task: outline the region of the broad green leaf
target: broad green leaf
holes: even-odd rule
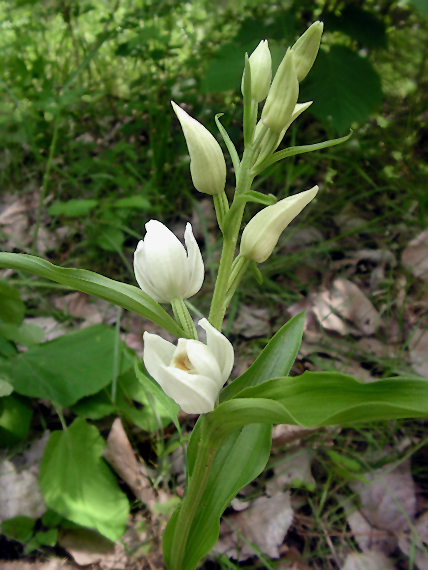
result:
[[[11,285],[4,281],[0,281],[0,321],[18,326],[22,323],[25,315],[25,305],[21,300],[18,291]]]
[[[111,382],[113,376],[114,362],[114,350],[116,339],[115,330],[102,325],[97,325],[71,333],[49,342],[37,346],[2,363],[1,369],[5,371],[16,392],[25,396],[48,399],[54,403],[64,407],[71,406],[81,398],[97,392]],[[122,358],[122,372],[133,364],[131,359]],[[124,354],[124,344],[120,341],[120,355]]]
[[[109,539],[115,541],[123,534],[129,511],[129,505],[126,496],[120,489],[114,476],[102,458],[102,453],[105,443],[95,426],[91,426],[81,418],[77,418],[67,430],[61,432],[57,431],[52,433],[47,444],[41,464],[39,480],[42,493],[47,505],[56,512],[75,523],[98,531]]]
[[[428,16],[428,0],[409,0],[411,4],[413,4],[424,16]]]
[[[301,101],[314,100],[310,108],[310,112],[320,119],[331,124],[337,132],[341,133],[350,128],[353,122],[364,124],[369,118],[371,112],[382,104],[382,91],[380,77],[368,60],[344,46],[333,45],[328,52],[321,50],[309,75],[302,84],[301,91]]]
[[[6,520],[1,523],[1,533],[7,537],[14,540],[24,543],[28,542],[32,538],[34,531],[35,524],[35,520],[29,517],[25,516],[17,516],[10,519]]]
[[[107,251],[114,252],[121,251],[125,239],[125,235],[120,229],[113,227],[109,227],[98,235],[96,239],[98,246]]]
[[[330,32],[335,31],[340,31],[360,43],[365,47],[374,48],[387,48],[387,38],[385,21],[377,17],[373,11],[369,11],[352,5],[345,5],[339,16],[329,11],[324,19],[325,28]]]
[[[129,370],[117,378],[116,400],[113,404],[112,395],[112,388],[111,384],[96,394],[83,398],[72,407],[73,412],[88,419],[96,420],[112,414],[118,414],[132,425],[136,425],[145,431],[150,433],[169,424],[171,420],[170,412],[157,400],[149,401],[145,389],[142,384],[137,378],[134,370],[130,368]]]
[[[36,533],[34,539],[37,544],[41,546],[50,546],[52,547],[56,545],[58,536],[58,529],[50,529],[46,531],[40,531]]]
[[[220,394],[220,403],[235,397],[242,389],[258,385],[276,377],[280,369],[283,376],[289,373],[298,353],[302,339],[306,314],[302,312],[291,319],[275,334],[254,362],[246,372],[227,386]]]
[[[13,391],[13,387],[10,383],[5,380],[1,378],[0,379],[0,397],[2,397],[9,396]]]
[[[0,446],[8,446],[13,445],[21,441],[25,440],[28,435],[32,414],[32,410],[25,400],[25,399],[15,394],[10,395],[0,399]]]
[[[178,430],[180,431],[180,425],[178,420],[178,416],[180,409],[179,405],[174,402],[169,396],[167,396],[158,383],[148,374],[143,373],[139,368],[137,359],[135,362],[135,373],[137,378],[141,384],[159,403],[165,410],[170,418],[174,423]]]
[[[125,208],[143,210],[150,210],[150,203],[148,199],[140,195],[134,195],[116,200],[113,204],[114,207],[120,209]]]
[[[185,333],[160,305],[140,289],[134,286],[118,282],[90,271],[85,270],[64,268],[56,266],[40,258],[24,254],[2,253],[0,255],[0,267],[30,272],[40,276],[69,286],[75,289],[108,301],[145,317],[162,327],[172,334],[178,337],[186,337]]]
[[[0,323],[0,332],[8,339],[19,345],[30,346],[38,344],[43,340],[45,333],[42,328],[30,323],[23,323],[19,326],[12,324]]]
[[[59,201],[50,206],[48,210],[50,214],[54,216],[61,215],[74,218],[82,217],[86,216],[94,209],[97,204],[97,200],[91,199],[73,199],[68,201],[64,202]]]
[[[248,425],[229,434],[221,444],[211,470],[209,483],[201,501],[201,507],[197,511],[186,548],[186,570],[193,570],[200,559],[210,551],[218,539],[220,517],[230,502],[242,488],[258,476],[263,470],[269,458],[271,445],[271,425],[258,425]],[[248,386],[256,386],[282,375],[288,374],[296,357],[301,341],[306,314],[302,313],[292,319],[277,332],[247,372],[224,389],[220,396],[220,401],[226,401]],[[198,420],[190,438],[187,455],[189,477],[191,477],[199,444],[201,420]],[[167,563],[171,558],[171,545],[177,513],[168,522],[163,538],[164,557]]]

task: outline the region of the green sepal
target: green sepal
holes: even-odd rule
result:
[[[4,253],[3,251],[0,255],[0,267],[13,269],[21,271],[26,271],[68,286],[75,289],[110,302],[147,318],[177,337],[186,337],[185,333],[163,308],[153,299],[137,287],[119,282],[87,270],[65,268],[59,267],[47,261],[37,257],[24,254]]]
[[[249,265],[251,271],[253,275],[253,276],[258,284],[261,285],[263,284],[263,276],[255,261],[251,261]]]
[[[353,134],[353,130],[351,129],[349,134],[343,137],[309,145],[297,146],[288,148],[275,153],[269,156],[254,168],[252,172],[254,176],[259,174],[268,167],[279,161],[289,157],[330,147],[346,142]]]

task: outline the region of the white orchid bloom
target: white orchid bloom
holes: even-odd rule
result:
[[[226,337],[218,331],[205,318],[199,321],[198,325],[206,331],[206,344],[199,341],[180,338],[176,346],[156,335],[144,332],[144,352],[143,357],[145,366],[150,375],[157,381],[167,395],[171,397],[187,413],[199,414],[210,412],[213,408],[222,387],[228,379],[233,366],[234,358],[234,353],[232,345]]]
[[[186,299],[197,293],[202,286],[204,275],[204,266],[202,256],[199,247],[193,234],[191,224],[187,222],[184,238],[187,250],[173,233],[161,222],[151,219],[146,225],[146,235],[144,240],[140,241],[134,254],[134,270],[137,281],[141,289],[159,303],[168,303],[175,299]]]

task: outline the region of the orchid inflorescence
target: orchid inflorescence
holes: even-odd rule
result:
[[[285,228],[317,194],[318,186],[277,202],[275,198],[251,191],[251,184],[257,172],[275,152],[293,121],[313,103],[298,104],[299,82],[307,75],[318,53],[323,27],[322,22],[315,22],[285,55],[272,82],[272,62],[267,40],[263,40],[246,61],[243,77],[245,150],[241,163],[234,162],[237,185],[234,199],[231,206],[225,193],[226,175],[226,163],[219,143],[207,129],[174,102],[172,106],[181,124],[190,156],[190,171],[194,186],[199,191],[213,196],[219,225],[229,250],[223,253],[209,320],[201,319],[198,325],[206,331],[207,344],[200,342],[194,325],[184,301],[199,291],[203,284],[204,270],[202,256],[192,231],[191,225],[187,224],[184,236],[187,252],[176,236],[159,221],[151,220],[146,225],[146,236],[138,245],[134,255],[134,269],[136,278],[142,290],[160,303],[171,303],[175,317],[188,335],[189,339],[180,338],[177,347],[155,335],[144,333],[144,362],[148,371],[166,393],[188,413],[205,413],[213,410],[220,391],[227,380],[233,365],[233,349],[230,343],[221,333],[221,325],[226,308],[250,262],[261,263],[269,258]],[[256,201],[266,206],[250,220],[243,232],[238,257],[233,257],[246,201]],[[226,133],[225,141],[234,156],[236,152]],[[258,104],[266,99],[258,122]]]

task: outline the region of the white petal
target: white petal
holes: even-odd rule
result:
[[[208,346],[198,341],[193,340],[189,340],[186,348],[189,361],[195,369],[197,374],[208,377],[214,380],[219,389],[223,386],[221,370],[218,361]]]
[[[169,395],[187,413],[195,413],[193,414],[207,413],[213,410],[219,391],[219,389],[214,380],[205,376],[191,374],[173,367],[167,367],[162,370],[160,376],[155,379],[161,386],[167,395]]]
[[[199,320],[198,325],[206,331],[206,343],[216,359],[220,367],[223,384],[226,382],[230,375],[234,361],[234,354],[233,347],[229,340],[221,333],[210,324],[206,318]]]
[[[140,241],[134,254],[134,271],[136,279],[141,289],[155,300],[160,303],[168,302],[168,299],[161,295],[159,295],[159,292],[150,281],[148,273],[146,266],[145,257],[145,251],[144,242]]]
[[[163,369],[169,365],[173,357],[176,347],[171,343],[157,335],[146,332],[144,334],[144,347],[143,358],[145,366],[150,375],[156,380],[162,372]]]
[[[202,256],[198,245],[193,233],[191,224],[187,223],[184,236],[185,242],[187,248],[189,276],[189,280],[185,294],[183,298],[186,299],[194,295],[201,289],[204,278],[204,265]]]
[[[182,298],[188,281],[187,272],[187,256],[184,247],[175,235],[165,226],[161,223],[155,220],[151,220],[146,225],[146,229],[147,233],[144,240],[145,261],[150,280],[158,290],[158,294],[166,298],[170,301],[174,298]]]

